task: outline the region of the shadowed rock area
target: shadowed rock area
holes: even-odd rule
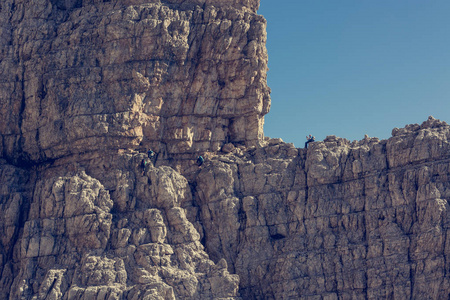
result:
[[[263,137],[264,115],[269,111],[270,99],[266,80],[267,64],[265,19],[257,14],[258,0],[179,0],[159,1],[130,0],[108,1],[86,0],[4,0],[0,5],[0,230],[0,299],[396,299],[447,299],[450,295],[450,212],[450,125],[431,117],[422,123],[394,129],[390,139],[367,138],[352,142],[332,135],[301,150],[280,140]],[[206,159],[202,166],[195,164],[198,154]],[[155,156],[147,160],[147,149],[153,149]]]

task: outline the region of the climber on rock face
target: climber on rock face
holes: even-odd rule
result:
[[[306,136],[307,141],[305,143],[305,148],[307,148],[308,144],[308,143],[313,142],[315,141],[315,137],[310,134],[309,136]]]
[[[147,155],[151,163],[152,162],[154,165],[156,162],[157,158],[157,154],[153,151],[149,149],[147,152]]]
[[[201,166],[203,163],[204,162],[204,158],[202,156],[198,156],[197,161],[198,166]]]
[[[147,165],[151,162],[149,158],[144,158],[143,160],[142,158],[141,164],[142,170],[143,168],[142,175],[144,175]]]

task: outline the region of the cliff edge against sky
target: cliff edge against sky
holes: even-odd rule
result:
[[[450,217],[448,200],[450,196],[450,126],[431,117],[423,123],[394,129],[388,141],[369,137],[354,143],[332,136],[303,149],[263,135],[264,116],[271,106],[266,80],[267,64],[265,20],[256,13],[260,1],[185,0],[156,1],[6,0],[0,4],[0,156],[0,289],[0,299],[382,299],[447,299],[450,294]],[[156,151],[152,163],[142,168],[147,148]],[[200,168],[195,161],[198,154],[207,158]]]

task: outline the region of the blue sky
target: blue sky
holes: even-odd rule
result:
[[[268,80],[272,99],[271,111],[265,116],[265,136],[280,137],[286,142],[292,142],[298,147],[303,147],[306,135],[311,133],[320,141],[328,135],[336,135],[351,140],[361,140],[365,134],[383,139],[390,138],[393,127],[403,127],[407,124],[422,123],[430,115],[450,123],[450,1],[432,0],[353,0],[288,0],[284,1],[262,0],[259,11],[267,20],[269,64]]]

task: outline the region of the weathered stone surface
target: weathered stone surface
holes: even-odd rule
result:
[[[450,293],[450,217],[448,200],[450,196],[450,126],[431,117],[421,125],[416,124],[393,130],[391,139],[366,138],[353,142],[333,136],[300,150],[280,139],[263,138],[263,118],[270,106],[266,77],[267,65],[265,20],[256,14],[258,0],[111,0],[4,0],[0,5],[0,230],[0,299],[240,299],[447,299]],[[144,150],[150,148],[157,154],[143,168]],[[198,154],[206,158],[202,167],[195,164]]]
[[[33,169],[26,171],[3,162],[1,166],[2,192],[2,208],[10,213],[2,219],[5,232],[12,232],[2,239],[2,290],[6,298],[91,299],[203,299],[226,298],[262,299],[309,298],[339,299],[356,298],[446,298],[450,291],[448,256],[450,252],[449,234],[450,216],[449,210],[450,126],[431,118],[420,126],[408,126],[388,140],[369,138],[353,143],[333,136],[310,145],[307,151],[279,141],[260,147],[212,156],[193,174],[187,170],[191,182],[168,166],[141,168],[140,163],[146,155],[137,153],[89,154],[79,161],[74,173],[63,159],[41,171]],[[398,156],[399,152],[408,153],[408,159]],[[18,202],[25,211],[19,213]]]
[[[144,299],[141,297],[154,297],[164,299],[191,299],[236,298],[238,289],[239,277],[228,273],[225,259],[217,268],[209,258],[200,242],[200,235],[186,216],[185,209],[179,205],[192,201],[190,188],[186,179],[167,166],[156,169],[151,166],[143,176],[141,172],[136,173],[137,183],[129,192],[134,204],[122,210],[116,209],[109,193],[98,180],[91,177],[84,172],[72,173],[59,168],[46,170],[33,185],[34,189],[24,223],[20,224],[18,209],[10,210],[11,215],[4,224],[13,228],[13,238],[3,239],[5,250],[15,247],[14,253],[3,251],[2,295],[7,299],[101,299]],[[12,171],[18,174],[22,171],[7,165],[2,165],[2,179],[9,182],[12,188],[20,190],[18,180],[27,176],[11,177]],[[4,197],[1,204],[5,207],[20,200],[16,197],[11,199]],[[124,156],[117,159],[133,161],[133,157]],[[119,173],[120,169],[108,169],[113,173]],[[149,190],[148,194],[140,191]],[[59,176],[60,171],[66,174]]]
[[[259,0],[166,1],[83,1],[35,0],[31,1],[7,0],[0,11],[1,45],[0,68],[2,76],[0,87],[2,117],[0,121],[1,149],[4,156],[17,161],[36,162],[94,150],[138,148],[143,145],[164,153],[179,153],[218,150],[228,141],[255,144],[262,138],[263,117],[268,111],[270,98],[266,82],[267,65],[265,19],[255,14]]]
[[[11,258],[13,255],[14,249],[29,208],[29,200],[31,197],[30,187],[31,189],[30,181],[31,179],[29,173],[26,171],[8,164],[4,160],[0,160],[0,230],[1,234],[0,241],[0,292],[4,295],[8,294],[16,274],[13,262]]]
[[[436,299],[447,298],[450,291],[447,258],[450,253],[448,238],[450,222],[449,192],[450,148],[448,143],[450,128],[447,124],[431,118],[421,125],[412,125],[394,131],[394,136],[386,141],[368,138],[354,143],[332,136],[305,149],[298,149],[299,156],[290,156],[289,145],[273,141],[265,147],[249,152],[238,160],[215,159],[197,175],[197,195],[207,251],[214,257],[225,258],[240,277],[240,291],[243,298],[268,299],[305,298],[344,299],[357,298]]]

